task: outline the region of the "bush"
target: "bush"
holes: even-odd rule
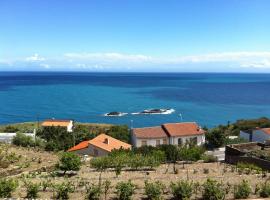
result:
[[[19,129],[13,126],[7,125],[9,126],[6,126],[3,130],[3,132],[8,133],[15,133],[19,131]]]
[[[161,200],[162,198],[162,194],[165,192],[163,192],[165,187],[161,182],[157,181],[152,183],[147,183],[149,182],[145,181],[145,194],[149,200]]]
[[[265,198],[270,197],[270,184],[266,182],[263,184],[262,185],[262,186],[259,191],[260,191],[260,197],[261,197]]]
[[[78,171],[80,169],[81,165],[81,160],[79,156],[73,153],[67,152],[63,153],[62,154],[59,161],[61,161],[58,164],[59,169],[66,171],[71,170]]]
[[[171,183],[170,186],[173,196],[176,199],[183,200],[187,200],[191,198],[193,190],[193,183],[191,182],[182,180],[175,183]]]
[[[0,179],[0,198],[7,198],[11,197],[11,193],[15,191],[18,186],[18,182],[12,179]]]
[[[74,192],[74,186],[69,182],[62,182],[64,183],[54,185],[55,191],[56,189],[56,194],[55,198],[57,199],[61,199],[64,200],[69,199],[69,193]]]
[[[218,161],[217,157],[216,157],[212,155],[208,155],[204,154],[202,157],[202,159],[205,163],[209,163],[216,162]]]
[[[235,190],[234,195],[235,199],[244,199],[248,198],[251,192],[251,188],[248,182],[249,181],[243,180],[241,184],[240,182],[240,184],[235,186]]]
[[[33,138],[30,136],[28,136],[22,133],[17,133],[15,137],[13,137],[12,142],[14,145],[26,147],[33,147],[35,146],[35,142]]]
[[[204,200],[223,200],[225,197],[225,191],[223,187],[223,184],[219,183],[216,180],[208,179],[207,180],[203,185],[203,192],[202,196]]]
[[[101,187],[97,185],[92,185],[91,187],[87,188],[87,195],[86,199],[91,200],[99,200],[101,196],[101,191],[102,193]]]
[[[31,199],[33,198],[34,199],[38,197],[38,193],[40,184],[34,183],[28,182],[30,183],[26,183],[26,191],[27,193],[26,198],[31,198]]]
[[[116,193],[119,200],[130,200],[132,195],[135,193],[136,186],[129,180],[128,182],[119,182],[116,186]]]

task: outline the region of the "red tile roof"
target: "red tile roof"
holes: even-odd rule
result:
[[[99,135],[93,139],[89,141],[89,144],[91,144],[106,151],[110,152],[114,149],[118,149],[122,148],[127,149],[131,149],[131,145],[116,139],[105,134],[101,134]]]
[[[89,141],[84,141],[82,142],[77,145],[73,147],[68,150],[70,153],[70,151],[74,151],[84,149],[88,147],[89,143]]]
[[[196,124],[198,123],[192,122],[186,122],[184,123],[170,123],[164,124],[162,125],[163,129],[167,132],[167,134],[173,137],[176,136],[183,136],[196,135],[200,135],[204,134],[204,131]]]
[[[110,152],[114,149],[118,149],[122,148],[127,149],[131,149],[131,145],[116,139],[109,136],[105,134],[101,134],[99,135],[93,139],[88,141],[84,141],[73,147],[68,150],[69,151],[74,151],[84,149],[88,147],[89,145],[93,145],[97,147],[106,151]]]
[[[63,120],[51,119],[47,119],[49,120],[45,120],[41,125],[46,127],[47,126],[60,126],[67,127],[70,123],[72,120]]]
[[[263,131],[265,133],[270,135],[270,128],[263,128],[259,130]]]
[[[166,138],[167,136],[166,132],[161,128],[163,127],[157,126],[159,127],[154,127],[138,128],[134,128],[133,130],[133,134],[138,138]]]

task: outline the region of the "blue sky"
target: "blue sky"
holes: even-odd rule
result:
[[[270,72],[270,0],[264,0],[135,0],[43,0],[0,0],[0,70],[48,70],[67,71],[71,70],[80,71],[163,71],[234,72]]]

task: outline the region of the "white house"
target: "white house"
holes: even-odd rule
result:
[[[52,119],[48,119],[44,121],[41,125],[43,127],[52,127],[52,126],[56,127],[60,126],[58,127],[66,127],[68,133],[69,132],[73,132],[74,122],[73,120],[66,120]]]
[[[253,130],[252,131],[251,133],[247,133],[242,131],[240,131],[240,137],[244,138],[250,141],[251,142],[259,142],[263,143],[267,141],[268,140],[270,140],[270,128],[257,128]]]
[[[155,127],[137,128],[132,129],[132,142],[133,146],[138,147],[140,147],[146,145],[153,146],[157,146],[162,144],[183,145],[188,142],[191,141],[198,145],[201,145],[205,143],[205,134],[204,130],[199,127],[196,122],[186,122],[184,123],[170,123],[164,124],[160,126]]]

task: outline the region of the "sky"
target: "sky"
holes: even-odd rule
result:
[[[135,72],[257,72],[261,73],[270,72],[270,0],[135,0],[17,0],[0,0],[0,71],[109,71],[116,72],[120,71]]]

